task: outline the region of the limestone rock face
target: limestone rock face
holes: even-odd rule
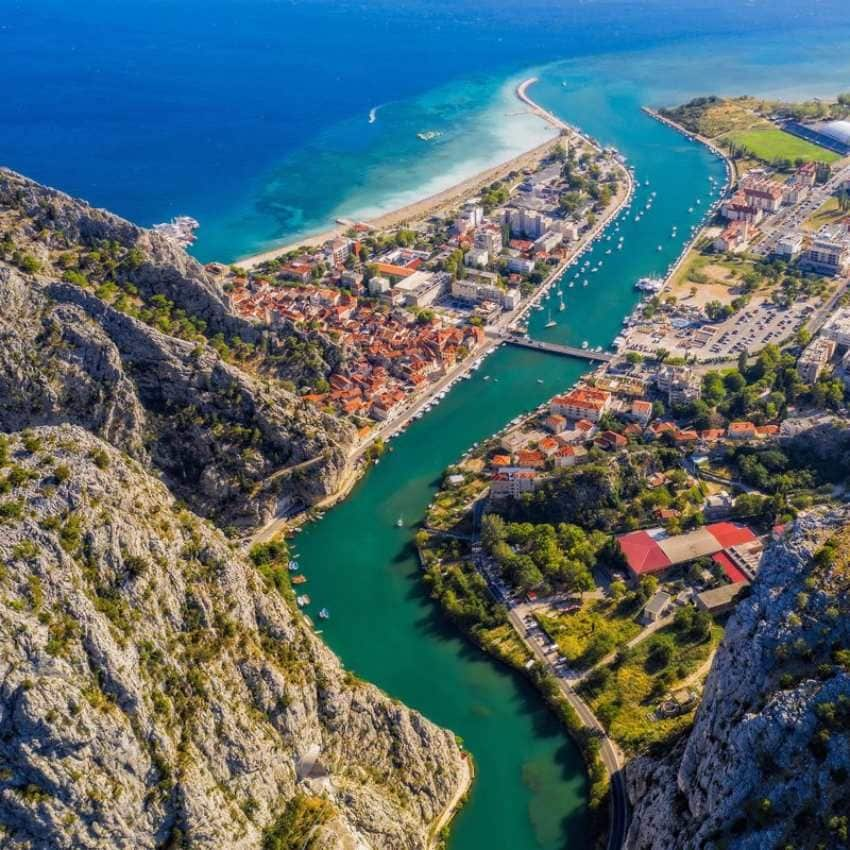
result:
[[[135,460],[78,426],[39,427],[5,438],[0,453],[0,693],[0,821],[4,848],[260,848],[264,833],[286,813],[318,810],[299,846],[323,848],[426,848],[430,827],[461,786],[466,764],[452,736],[344,671],[279,591],[210,524],[179,506],[164,485]],[[112,403],[100,411],[105,427],[131,434],[142,412]],[[136,397],[114,362],[115,349],[105,344],[100,368],[129,399]],[[79,308],[61,307],[70,316]]]
[[[626,844],[627,850],[687,850],[705,847],[750,850],[784,847],[847,848],[847,818],[850,813],[850,642],[850,616],[847,524],[850,511],[814,512],[800,518],[786,538],[767,548],[751,595],[740,602],[730,621],[707,681],[703,700],[690,733],[664,759],[640,758],[627,768],[627,777],[634,813]]]
[[[29,425],[78,424],[146,463],[153,463],[172,489],[196,511],[224,525],[255,525],[270,515],[279,503],[308,505],[334,492],[346,470],[346,456],[354,436],[352,426],[314,408],[285,387],[329,371],[341,355],[327,340],[304,339],[295,329],[273,329],[247,322],[229,312],[224,292],[211,274],[169,239],[0,168],[0,430],[16,430]],[[241,360],[220,356],[224,342],[246,353]]]

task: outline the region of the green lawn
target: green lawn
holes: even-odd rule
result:
[[[577,669],[586,669],[594,664],[638,634],[642,630],[635,618],[641,604],[629,595],[619,602],[610,599],[594,600],[584,604],[580,610],[570,613],[536,613],[536,619],[547,634],[556,642],[561,653],[568,662]]]
[[[582,695],[611,735],[628,754],[640,752],[650,745],[667,740],[679,733],[692,722],[693,711],[679,717],[656,719],[654,713],[664,694],[675,689],[704,663],[720,641],[723,631],[721,627],[713,624],[709,641],[695,643],[679,638],[673,626],[668,626],[636,646],[622,663],[615,661],[609,666],[593,672],[581,688]],[[660,669],[652,661],[653,648],[662,643],[672,646],[672,659]]]
[[[753,155],[766,162],[783,159],[787,159],[793,162],[799,158],[808,161],[831,163],[841,158],[838,154],[773,127],[733,131],[722,137],[745,149]]]
[[[804,229],[811,231],[816,231],[821,227],[828,224],[832,224],[838,221],[847,214],[840,209],[839,200],[835,197],[830,197],[812,216],[805,221],[803,225]]]

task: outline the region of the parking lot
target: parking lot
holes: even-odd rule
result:
[[[705,321],[680,330],[660,321],[653,326],[638,327],[630,331],[628,349],[650,354],[663,348],[673,356],[689,356],[703,362],[732,359],[743,351],[757,352],[769,344],[783,343],[792,337],[814,312],[816,305],[810,301],[803,301],[786,308],[780,307],[763,298],[754,298],[748,305],[722,322],[716,324]]]

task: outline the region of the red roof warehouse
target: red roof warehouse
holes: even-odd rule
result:
[[[643,575],[661,572],[672,566],[685,563],[706,556],[714,556],[736,546],[756,541],[757,537],[748,527],[730,522],[720,522],[680,535],[670,536],[661,528],[633,532],[619,536],[617,540],[632,575],[637,578]]]

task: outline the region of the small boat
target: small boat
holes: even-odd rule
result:
[[[581,344],[581,349],[583,350],[587,350],[589,346],[588,340],[584,340]]]
[[[321,619],[329,619],[329,612],[327,608],[322,608],[318,613],[318,617]]]
[[[303,575],[294,576],[291,580],[292,585],[298,585],[303,584],[307,582],[307,577]]]
[[[427,130],[429,131],[420,132],[416,134],[419,139],[426,142],[431,141],[441,136],[442,134],[441,132],[433,130]]]
[[[305,594],[306,595],[300,595],[296,597],[296,602],[299,607],[304,607],[310,604],[311,600],[309,596]]]
[[[559,311],[564,311],[565,309],[565,304],[563,298],[560,299],[559,307]]]
[[[550,328],[556,326],[557,322],[552,318],[552,314],[550,309],[548,316],[548,320],[545,325],[546,328]]]
[[[657,251],[661,252],[662,250],[662,246],[660,245],[657,246]]]
[[[400,515],[395,523],[396,527],[400,528],[403,527],[403,519]]]

